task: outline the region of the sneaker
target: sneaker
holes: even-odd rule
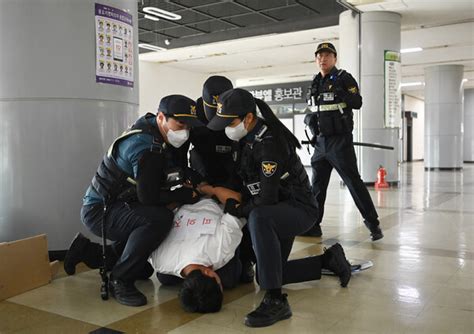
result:
[[[268,292],[259,306],[245,317],[245,325],[251,327],[264,327],[269,326],[281,320],[287,319],[291,317],[292,313],[291,309],[287,300],[287,295],[283,294],[278,297],[271,297]]]
[[[332,271],[339,277],[341,286],[346,287],[351,277],[351,267],[350,263],[346,259],[344,251],[342,247],[338,242],[325,251],[324,256],[325,256],[324,263],[324,267]]]
[[[243,283],[249,283],[253,282],[255,274],[255,273],[252,262],[248,261],[246,261],[242,263],[242,270],[240,278],[240,282]]]
[[[371,237],[372,241],[375,241],[383,238],[384,236],[380,227],[379,224],[378,220],[375,222],[369,222],[365,220],[364,219],[364,223],[370,231],[371,233]]]
[[[74,275],[76,270],[76,265],[84,260],[82,259],[85,249],[90,242],[91,241],[80,233],[78,233],[73,240],[66,254],[64,261],[64,268],[65,272],[69,275]]]
[[[319,224],[314,224],[310,229],[302,234],[300,235],[302,236],[319,237],[323,236],[322,235],[322,231],[321,228]]]
[[[142,306],[147,304],[147,300],[146,296],[137,289],[133,283],[125,283],[119,280],[111,279],[109,283],[109,291],[111,296],[117,300],[121,304],[128,306]]]

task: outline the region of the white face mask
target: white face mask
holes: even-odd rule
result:
[[[176,148],[178,148],[181,146],[188,140],[189,136],[189,130],[184,129],[182,130],[176,130],[176,131],[169,129],[167,133],[167,137],[169,144],[170,144]]]
[[[233,140],[234,141],[238,141],[247,135],[248,131],[245,128],[244,123],[242,120],[237,126],[233,127],[230,127],[228,125],[225,129],[225,133],[229,139]]]

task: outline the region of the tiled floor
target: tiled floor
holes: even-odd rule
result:
[[[292,318],[263,329],[250,329],[243,325],[243,317],[260,302],[262,295],[257,286],[248,284],[226,292],[223,310],[216,314],[199,315],[182,312],[176,297],[178,289],[161,287],[155,279],[139,283],[138,287],[147,295],[149,303],[146,307],[132,308],[119,305],[114,300],[102,301],[99,295],[99,274],[95,271],[80,270],[75,276],[68,277],[62,274],[50,284],[0,303],[0,333],[111,333],[115,331],[130,333],[237,333],[241,332],[276,333],[474,333],[474,165],[465,165],[463,172],[424,172],[423,163],[403,164],[401,187],[382,191],[370,191],[377,208],[386,237],[375,243],[370,242],[367,230],[346,188],[340,188],[335,174],[330,186],[323,229],[323,238],[297,238],[291,257],[298,257],[321,253],[323,246],[339,241],[345,246],[348,257],[373,260],[374,267],[353,277],[347,289],[339,287],[336,277],[325,276],[319,281],[285,286],[293,312]]]

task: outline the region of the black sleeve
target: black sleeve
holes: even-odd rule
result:
[[[279,199],[279,194],[280,180],[282,173],[282,163],[284,159],[282,155],[282,150],[277,148],[275,142],[272,138],[266,138],[260,143],[254,146],[254,151],[257,156],[256,160],[259,171],[260,191],[258,195],[250,198],[242,203],[241,208],[242,216],[248,217],[251,210],[259,206],[270,205],[278,203]]]
[[[362,105],[362,98],[360,94],[358,85],[356,81],[350,73],[346,72],[340,77],[341,83],[341,88],[342,90],[339,95],[342,100],[346,103],[349,108],[354,109],[360,109]]]
[[[193,189],[183,187],[172,191],[164,189],[164,169],[165,163],[164,161],[165,155],[148,151],[142,155],[139,161],[137,176],[137,194],[139,202],[145,205],[164,205],[175,202],[186,203],[193,203],[195,198],[193,196]]]

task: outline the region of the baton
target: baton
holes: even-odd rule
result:
[[[353,145],[356,146],[360,146],[376,148],[390,150],[394,150],[394,147],[390,146],[376,144],[359,142],[353,142]],[[302,143],[300,144],[306,145],[310,145],[310,141],[306,141],[304,140],[300,142]]]

